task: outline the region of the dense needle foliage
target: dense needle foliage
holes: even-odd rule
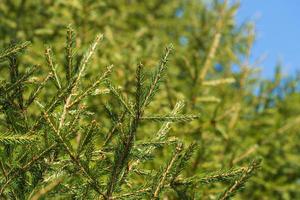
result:
[[[140,1],[136,0],[74,0],[70,1],[50,0],[1,0],[0,5],[0,187],[0,199],[218,199],[283,199],[300,199],[300,134],[299,75],[287,80],[282,77],[278,64],[273,80],[258,79],[257,63],[249,63],[252,45],[255,39],[253,23],[238,25],[234,21],[239,4],[230,2],[191,0],[187,1],[163,0]],[[233,71],[232,66],[239,69]]]

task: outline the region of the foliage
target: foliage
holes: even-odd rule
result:
[[[0,65],[0,197],[6,199],[198,199],[230,199],[233,195],[237,199],[299,199],[299,125],[299,76],[289,80],[283,79],[278,66],[273,80],[264,80],[257,78],[256,66],[249,63],[251,46],[255,38],[253,24],[236,25],[235,17],[239,4],[219,1],[206,2],[197,0],[185,1],[158,0],[146,1],[129,0],[107,1],[4,0],[0,5],[0,34],[1,38]],[[239,71],[232,71],[232,66],[238,66]],[[258,92],[252,92],[259,86]],[[165,51],[160,53],[165,45]]]

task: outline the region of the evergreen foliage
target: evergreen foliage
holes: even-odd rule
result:
[[[300,177],[299,136],[300,113],[299,76],[286,80],[282,77],[279,64],[273,80],[257,79],[256,64],[248,63],[254,37],[254,25],[248,22],[240,26],[235,23],[235,15],[239,4],[217,0],[209,2],[195,0],[187,1],[156,0],[146,1],[128,0],[112,1],[76,0],[70,1],[2,0],[0,5],[0,137],[0,199],[220,199],[300,199],[299,184]],[[232,66],[237,66],[240,70],[232,72]],[[258,87],[258,93],[253,91]]]

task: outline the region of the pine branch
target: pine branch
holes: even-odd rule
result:
[[[83,173],[87,179],[88,183],[94,188],[96,192],[100,194],[101,196],[105,196],[101,191],[101,189],[98,184],[96,180],[90,175],[89,171],[82,163],[79,158],[78,158],[74,155],[73,151],[66,141],[65,140],[60,134],[61,124],[61,122],[57,130],[55,127],[48,116],[46,112],[44,115],[44,116],[47,121],[54,132],[60,141],[66,151],[70,157],[72,161],[76,164]]]

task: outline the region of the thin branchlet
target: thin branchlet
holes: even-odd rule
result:
[[[161,174],[157,184],[153,189],[153,193],[151,199],[154,200],[159,198],[159,195],[165,184],[165,182],[174,164],[178,158],[179,154],[181,153],[182,149],[183,148],[181,143],[179,143],[176,147],[175,153],[174,154],[172,158],[164,170],[162,174]]]
[[[151,82],[147,89],[141,106],[142,110],[149,104],[154,95],[158,89],[160,84],[158,83],[160,82],[167,67],[167,65],[168,59],[170,54],[173,49],[173,47],[172,45],[168,45],[170,46],[166,47],[165,53],[162,57],[158,67],[153,75],[151,79]]]
[[[243,172],[238,178],[234,180],[234,181],[227,189],[224,193],[220,195],[218,199],[221,200],[227,200],[231,198],[245,183],[253,174],[258,167],[260,166],[261,160],[254,160]]]
[[[70,81],[73,73],[73,63],[74,49],[73,51],[75,44],[75,33],[71,26],[69,25],[67,29],[66,45],[65,50],[66,48],[66,62],[65,66],[66,80],[69,81]]]

